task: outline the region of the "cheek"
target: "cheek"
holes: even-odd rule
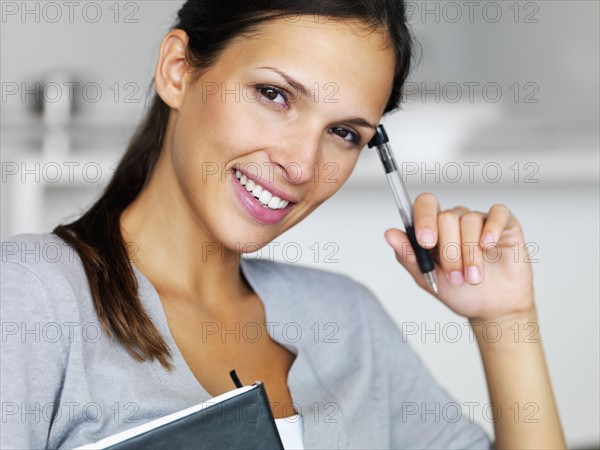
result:
[[[358,158],[359,153],[355,150],[356,153],[350,156],[346,155],[342,158],[336,158],[336,160],[325,161],[321,163],[319,167],[320,169],[318,174],[315,172],[314,176],[315,180],[319,186],[320,196],[323,201],[327,199],[333,195],[345,184],[355,168]]]
[[[194,184],[207,183],[212,176],[222,181],[224,169],[230,161],[244,151],[244,144],[252,141],[243,121],[239,120],[240,114],[239,106],[231,102],[221,102],[219,95],[208,96],[202,104],[200,100],[186,102],[179,111],[173,134],[172,149],[171,148],[173,166],[178,176],[189,182],[190,178],[195,180]],[[239,139],[242,135],[246,139]]]

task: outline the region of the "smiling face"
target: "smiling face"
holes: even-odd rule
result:
[[[234,250],[244,249],[251,243],[266,244],[299,222],[335,193],[350,176],[361,150],[373,135],[391,92],[394,70],[394,55],[383,32],[366,30],[363,25],[352,22],[316,23],[311,15],[294,22],[282,19],[268,21],[251,34],[236,38],[221,54],[218,60],[193,83],[189,74],[184,79],[181,101],[174,112],[166,142],[166,148],[172,174],[189,210],[188,214],[203,231],[208,239]]]

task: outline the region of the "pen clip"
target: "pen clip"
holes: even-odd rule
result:
[[[378,125],[378,126],[375,134],[368,144],[368,147],[371,148],[375,146],[379,146],[385,144],[389,142],[389,139],[383,125]]]

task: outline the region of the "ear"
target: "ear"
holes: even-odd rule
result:
[[[188,42],[188,36],[182,29],[176,29],[171,31],[166,35],[161,44],[158,63],[156,68],[154,82],[156,91],[162,100],[173,109],[179,110],[183,99],[183,95],[185,91],[185,75],[186,71],[185,52]]]

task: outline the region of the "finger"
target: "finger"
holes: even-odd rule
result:
[[[461,206],[455,206],[455,207],[451,209],[451,210],[460,216],[470,211],[467,207]]]
[[[453,210],[448,210],[440,213],[437,219],[438,223],[439,241],[438,245],[439,251],[439,263],[447,278],[451,284],[459,286],[464,283],[461,242],[460,227],[460,212]]]
[[[494,245],[498,242],[502,233],[506,229],[517,225],[516,219],[505,205],[496,204],[491,207],[488,213],[481,233],[480,242],[480,247],[485,248]]]
[[[467,212],[460,217],[460,227],[464,275],[467,283],[474,285],[478,284],[482,281],[484,276],[483,259],[483,254],[480,246],[481,234],[484,224],[485,216],[478,212]]]
[[[397,229],[389,229],[384,234],[384,236],[389,245],[394,249],[397,260],[410,274],[420,286],[426,288],[426,283],[423,276],[420,271],[415,255],[409,240],[405,233]]]
[[[418,243],[424,248],[432,248],[438,243],[437,216],[440,210],[439,204],[435,196],[429,193],[423,193],[416,197],[413,207],[413,218],[415,230],[415,235]]]

